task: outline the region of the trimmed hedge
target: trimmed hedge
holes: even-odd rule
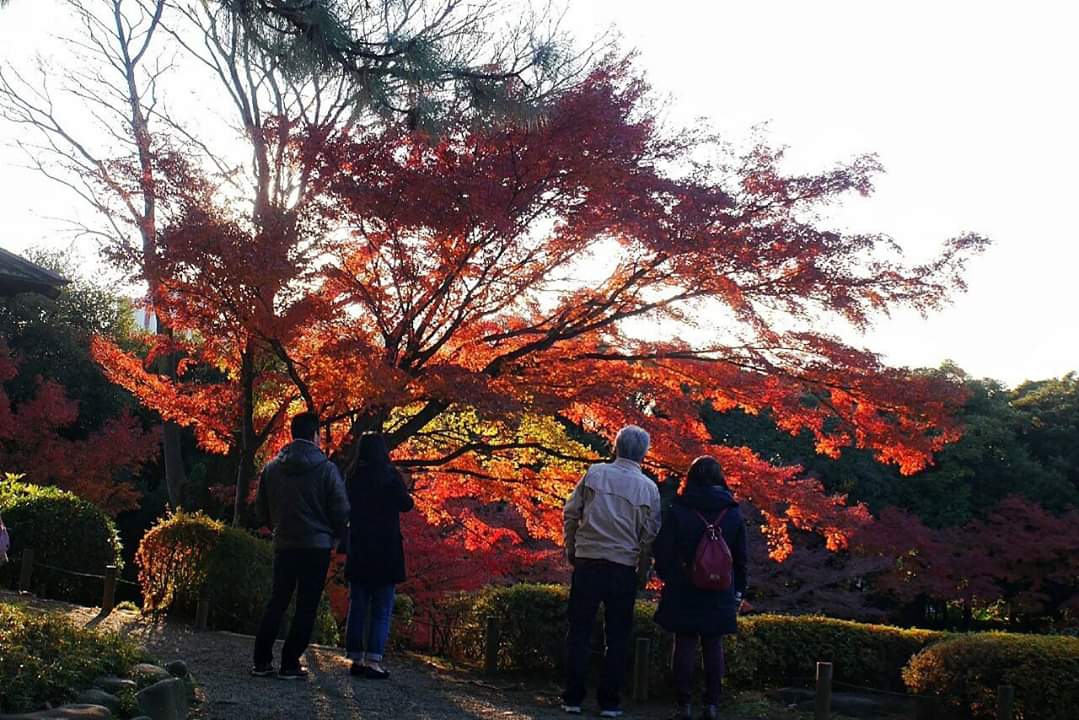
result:
[[[12,587],[17,580],[22,550],[29,547],[35,549],[35,562],[76,572],[103,575],[107,564],[122,568],[122,549],[116,526],[112,519],[93,504],[58,488],[21,482],[9,476],[0,480],[0,512],[11,534],[10,564],[0,568],[0,585]],[[88,605],[97,605],[101,599],[102,585],[100,580],[77,577],[43,567],[34,567],[33,589],[42,595]]]
[[[739,635],[726,637],[728,679],[738,689],[762,689],[810,681],[817,661],[832,661],[836,680],[846,684],[938,695],[974,718],[992,717],[997,686],[1007,683],[1016,687],[1018,720],[1064,720],[1073,716],[1079,699],[1079,638],[995,633],[956,635],[935,631],[866,624],[817,616],[753,615],[739,619]],[[450,597],[435,607],[438,648],[458,661],[477,665],[483,662],[486,618],[496,619],[501,640],[498,664],[499,671],[557,676],[564,668],[568,588],[562,585],[520,585],[493,587]],[[654,691],[661,694],[668,687],[672,637],[652,622],[655,606],[643,601],[636,604],[633,636],[652,638],[651,674]],[[598,618],[596,648],[603,625]]]
[[[484,636],[488,616],[497,619],[501,640],[498,670],[510,672],[528,672],[551,673],[563,670],[568,589],[558,585],[519,584],[511,586],[490,586],[474,592],[458,594],[439,603],[437,623],[443,634],[441,649],[456,659],[468,663],[481,663],[484,657]]]
[[[971,718],[995,718],[996,690],[1001,685],[1013,685],[1016,693],[1015,717],[1025,720],[1068,720],[1076,716],[1079,699],[1079,639],[1063,636],[1026,635],[992,632],[955,637],[927,648],[912,658],[903,672],[903,678],[911,692],[937,695],[947,704]]]
[[[728,677],[739,687],[769,687],[813,678],[817,661],[833,662],[835,677],[843,682],[885,689],[903,690],[901,670],[914,654],[947,636],[942,632],[918,629],[904,629],[893,626],[866,624],[817,616],[753,615],[739,620],[739,634],[726,639]]]
[[[813,616],[758,615],[739,619],[740,634],[726,638],[728,673],[733,684],[744,689],[772,687],[812,677],[817,661],[833,661],[837,677],[846,682],[884,688],[903,689],[900,671],[914,653],[945,637],[943,633],[858,623]],[[442,649],[461,662],[482,663],[486,618],[496,617],[501,639],[499,666],[500,671],[554,674],[564,671],[564,662],[568,590],[565,586],[520,584],[506,587],[489,587],[476,592],[458,595],[443,602],[438,609],[443,630]],[[652,639],[651,671],[658,689],[668,675],[673,639],[652,621],[655,605],[640,600],[636,605],[633,636]],[[603,623],[596,622],[597,636]]]
[[[273,554],[272,544],[245,531],[227,526],[200,513],[175,512],[164,518],[148,531],[141,542],[136,556],[145,609],[194,617],[199,597],[210,598],[210,621],[215,628],[250,634],[255,632],[271,591]],[[338,628],[324,594],[315,628],[314,642],[333,645],[339,642]]]
[[[57,703],[72,700],[73,689],[90,687],[95,678],[105,675],[124,676],[134,664],[145,659],[133,643],[119,636],[80,628],[63,618],[52,615],[24,611],[15,606],[0,604],[0,713],[18,713],[38,709],[46,703]]]

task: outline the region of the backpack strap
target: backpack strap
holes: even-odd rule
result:
[[[730,508],[724,508],[713,522],[709,522],[701,512],[695,509],[694,511],[700,520],[704,523],[706,531],[711,533],[714,538],[717,532],[718,527]]]

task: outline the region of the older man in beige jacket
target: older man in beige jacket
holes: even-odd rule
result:
[[[651,544],[658,533],[661,519],[660,497],[657,485],[642,472],[641,465],[650,444],[649,433],[636,426],[626,426],[616,435],[616,460],[591,466],[574,490],[564,508],[564,541],[568,559],[574,569],[569,602],[568,679],[562,707],[569,714],[581,714],[585,694],[592,627],[600,605],[604,605],[605,617],[606,651],[598,696],[601,717],[618,717],[622,715],[619,695],[624,677],[637,587],[647,577]]]

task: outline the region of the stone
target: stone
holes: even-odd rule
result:
[[[183,681],[177,678],[170,678],[153,684],[137,693],[136,698],[139,711],[153,720],[182,720],[186,718],[189,705],[188,691]]]
[[[182,660],[176,660],[169,663],[165,666],[167,670],[172,676],[183,679],[188,677],[190,674],[186,663]]]
[[[75,697],[76,703],[80,704],[104,706],[114,713],[118,712],[121,704],[119,698],[108,692],[97,688],[80,691]]]
[[[131,670],[129,674],[137,681],[139,685],[144,687],[160,681],[172,678],[171,673],[163,667],[149,663],[141,663],[134,666]]]
[[[105,676],[97,678],[94,682],[94,686],[115,695],[125,690],[129,690],[133,691],[137,690],[137,683],[133,680],[121,678],[113,676]]]
[[[107,707],[89,704],[72,704],[27,714],[7,715],[0,714],[0,720],[112,720],[113,716],[111,711]]]

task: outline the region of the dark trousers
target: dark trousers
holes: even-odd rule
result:
[[[722,679],[725,668],[725,663],[722,636],[700,636],[693,634],[677,634],[675,638],[673,661],[673,672],[678,704],[683,705],[691,704],[695,677],[698,638],[702,649],[705,678],[705,690],[702,701],[706,705],[718,705],[722,691]]]
[[[277,551],[274,556],[272,593],[257,631],[254,652],[254,661],[257,666],[264,666],[272,663],[274,643],[294,592],[296,596],[295,610],[281,654],[281,669],[296,669],[299,665],[301,656],[310,642],[330,562],[330,549],[291,549]]]
[[[625,675],[636,593],[636,568],[605,561],[581,559],[573,572],[568,611],[567,666],[568,678],[563,700],[568,705],[581,705],[586,695],[586,683],[589,665],[593,624],[600,605],[604,606],[604,625],[606,649],[598,694],[601,709],[613,709],[619,707],[619,695]]]

